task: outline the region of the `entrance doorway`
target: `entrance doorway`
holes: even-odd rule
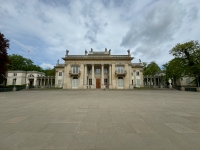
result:
[[[96,79],[96,88],[99,89],[100,87],[101,80],[100,79]]]
[[[33,86],[34,82],[34,79],[29,79],[29,85],[32,86]]]
[[[78,88],[78,77],[73,77],[72,82],[72,88]]]
[[[118,77],[118,88],[123,88],[124,86],[124,82],[123,77]]]

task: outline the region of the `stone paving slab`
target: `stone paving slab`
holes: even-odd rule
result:
[[[52,150],[56,149],[65,150],[200,150],[200,93],[194,92],[186,92],[167,90],[140,91],[138,90],[110,90],[106,91],[102,90],[41,90],[26,90],[28,91],[10,92],[6,92],[0,93],[0,150]]]

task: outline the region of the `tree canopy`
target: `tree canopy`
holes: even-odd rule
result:
[[[23,56],[15,54],[11,54],[13,55],[9,55],[9,59],[11,63],[8,65],[8,69],[11,70],[16,70],[31,71],[43,71],[41,67],[37,65],[34,64],[32,60],[25,58]]]
[[[185,72],[187,72],[187,69],[185,67],[185,63],[182,59],[178,58],[175,58],[173,59],[167,63],[163,65],[163,70],[167,79],[170,78],[170,79],[174,79],[174,81],[175,81],[180,78],[184,76]]]
[[[194,76],[194,77],[198,76],[199,78],[200,74],[200,45],[198,41],[191,41],[181,44],[180,43],[178,44],[170,50],[170,54],[171,54],[176,58],[177,58],[183,63],[185,64],[183,66],[185,70],[185,75]]]
[[[8,48],[9,50],[9,40],[4,37],[4,33],[3,35],[0,31],[0,85],[6,77],[6,73],[8,68],[7,69],[9,61],[7,51]]]
[[[143,62],[143,74],[145,75],[149,75],[153,76],[154,75],[159,71],[160,71],[160,68],[155,61],[153,61],[148,64],[145,62]]]
[[[51,69],[52,68],[48,68],[42,71],[44,72],[46,76],[55,76],[55,68]]]

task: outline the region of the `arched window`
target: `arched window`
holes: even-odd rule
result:
[[[34,75],[32,74],[30,74],[29,77],[34,77]]]

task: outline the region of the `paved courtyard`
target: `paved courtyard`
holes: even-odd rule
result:
[[[109,91],[97,90],[43,90],[39,91],[33,90],[28,91],[10,92],[0,93],[0,150],[50,150],[54,149],[65,150],[200,150],[200,93],[194,92],[185,92],[169,90],[113,90]]]

